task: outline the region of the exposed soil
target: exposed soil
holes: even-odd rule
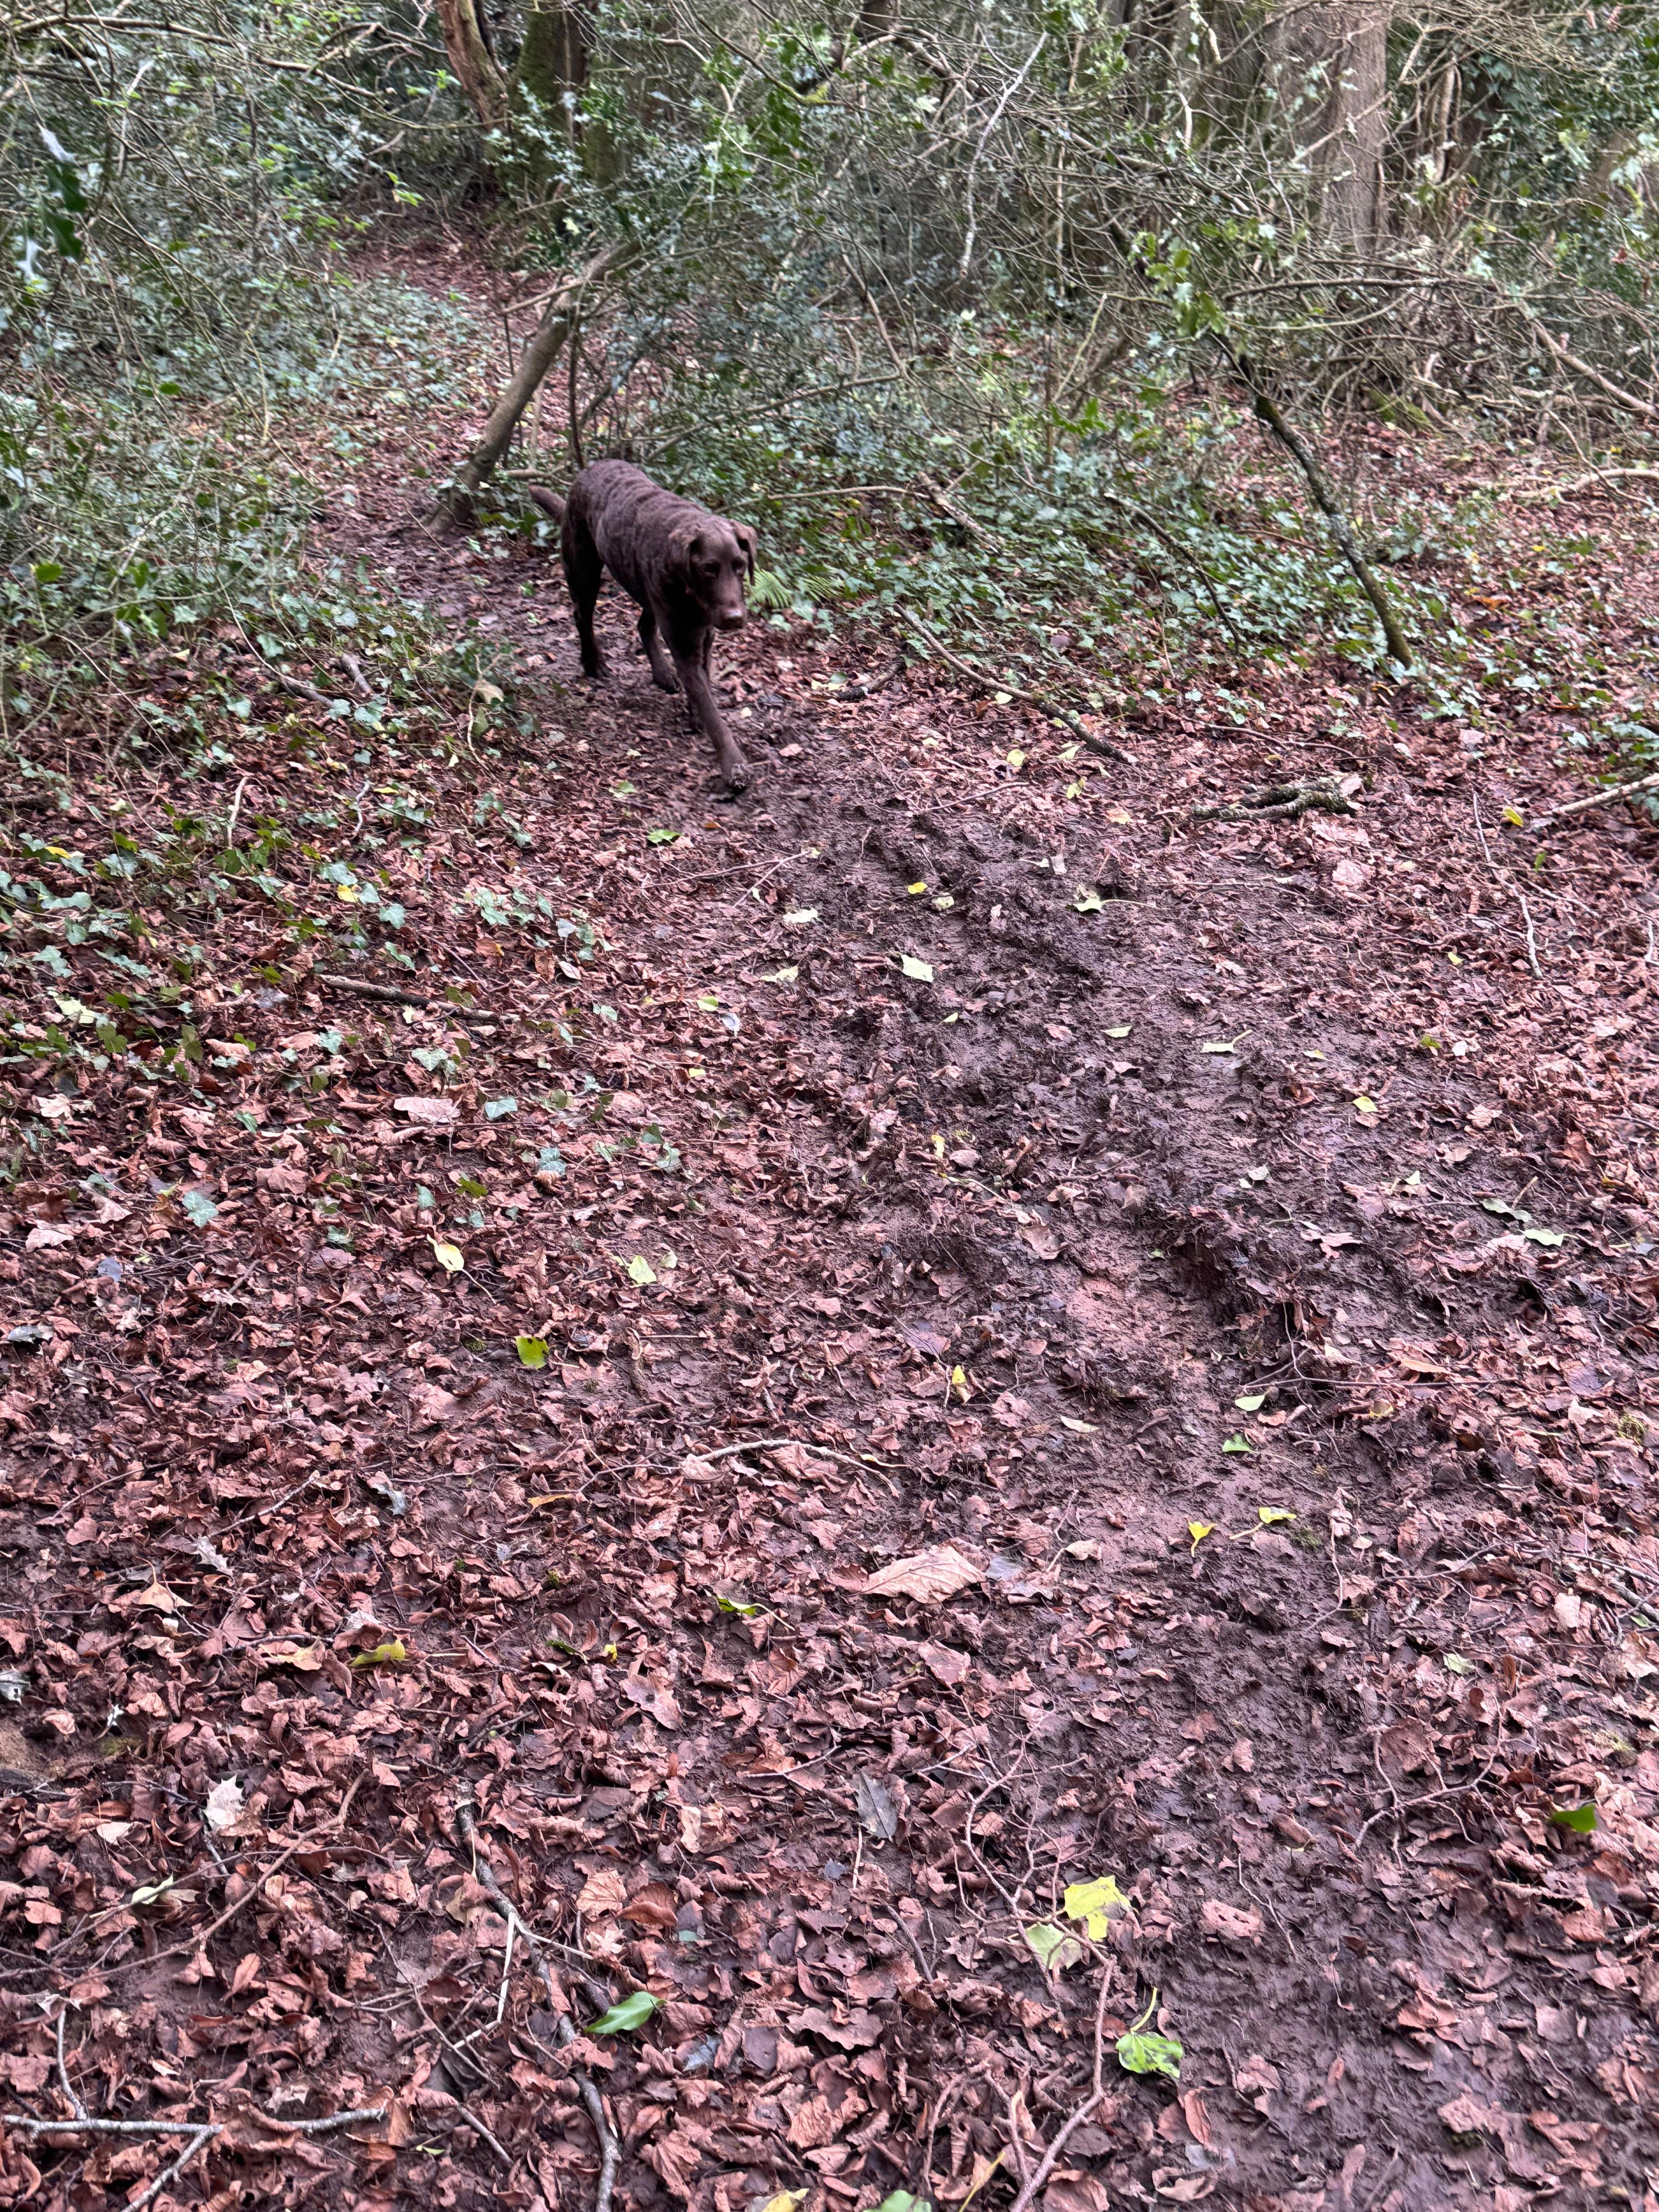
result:
[[[890,669],[882,640],[754,625],[723,661],[755,787],[730,803],[607,593],[611,681],[582,686],[557,572],[531,548],[490,558],[425,535],[398,470],[406,422],[319,526],[326,546],[514,648],[535,731],[399,762],[240,667],[258,708],[233,746],[245,820],[304,807],[317,859],[273,863],[319,931],[298,957],[254,891],[153,896],[128,958],[198,945],[189,1013],[206,1045],[185,1083],[125,1065],[9,1085],[30,1151],[6,1226],[4,1447],[6,1615],[20,1699],[1,1727],[9,2106],[62,2114],[51,2022],[67,1993],[69,2075],[94,2112],[213,2112],[229,2122],[174,2197],[586,2208],[599,2162],[571,2065],[599,2081],[624,2142],[620,2203],[868,2209],[894,2192],[1009,2208],[1105,2057],[1104,2091],[1038,2191],[1051,2212],[1163,2201],[1316,2212],[1657,2201],[1659,1852],[1656,1253],[1655,824],[1607,808],[1539,841],[1505,820],[1587,791],[1553,712],[1513,698],[1483,737],[1335,673],[1226,672],[1253,716],[1098,728],[1129,767],[915,666],[854,701],[836,684]],[[145,2142],[10,2138],[1,2189],[94,2212],[165,2162]],[[457,1797],[582,2019],[631,1990],[659,2001],[644,2029],[567,2047],[454,1823]],[[395,887],[416,969],[343,950],[331,860]],[[1353,811],[1233,825],[1192,811],[1260,782],[1346,777]],[[112,783],[88,732],[69,732],[53,838],[95,856]],[[9,941],[58,946],[80,1000],[105,1002],[108,951],[34,914]],[[1182,2046],[1179,2083],[1124,2070],[1111,2047],[1146,2012]],[[386,2104],[386,2118],[308,2142],[250,2118]],[[166,765],[130,799],[131,836],[204,795]],[[940,1553],[961,1586],[932,1602],[869,1587]],[[1128,1899],[1089,1935],[1064,1893],[1109,1874]],[[1650,556],[1613,531],[1604,565],[1650,587]],[[341,973],[435,1000],[407,1009],[334,988]],[[1073,1939],[1046,1973],[1023,1929],[1047,1923]],[[431,811],[412,831],[378,805],[392,785]]]

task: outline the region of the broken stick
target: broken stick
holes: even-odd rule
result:
[[[1659,790],[1659,772],[1655,772],[1621,785],[1610,787],[1565,805],[1534,818],[1526,825],[1529,833],[1535,833],[1556,823],[1591,809],[1650,791]]]

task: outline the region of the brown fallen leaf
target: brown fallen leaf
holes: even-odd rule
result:
[[[1236,1943],[1260,1942],[1263,1925],[1261,1911],[1255,1907],[1238,1908],[1220,1900],[1205,1899],[1200,1906],[1200,1921],[1205,1935]]]
[[[394,1102],[395,1109],[417,1125],[432,1128],[447,1129],[453,1127],[459,1118],[459,1109],[451,1099],[414,1095],[397,1098]]]
[[[588,1876],[577,1899],[577,1910],[585,1920],[620,1915],[628,1902],[625,1883],[622,1874],[614,1869],[604,1868]]]
[[[923,1603],[940,1602],[981,1580],[980,1570],[953,1547],[944,1545],[890,1563],[868,1577],[863,1588],[866,1595],[909,1597]]]
[[[639,1675],[623,1677],[621,1686],[623,1696],[649,1714],[662,1727],[677,1729],[684,1725],[681,1711],[672,1692],[665,1685],[651,1678]]]
[[[945,1686],[956,1686],[965,1680],[971,1669],[971,1660],[967,1653],[929,1641],[917,1647],[916,1655],[937,1680]]]
[[[665,1933],[677,1927],[677,1903],[674,1891],[666,1882],[649,1882],[629,1899],[622,1909],[621,1917],[633,1925],[655,1929]]]

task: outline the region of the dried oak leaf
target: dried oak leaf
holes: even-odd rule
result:
[[[939,1603],[981,1580],[980,1570],[953,1547],[943,1545],[893,1562],[870,1576],[863,1587],[866,1595],[908,1597],[924,1603]]]

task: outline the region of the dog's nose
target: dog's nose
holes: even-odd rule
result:
[[[722,612],[717,618],[717,627],[722,631],[735,631],[746,625],[746,611]]]

